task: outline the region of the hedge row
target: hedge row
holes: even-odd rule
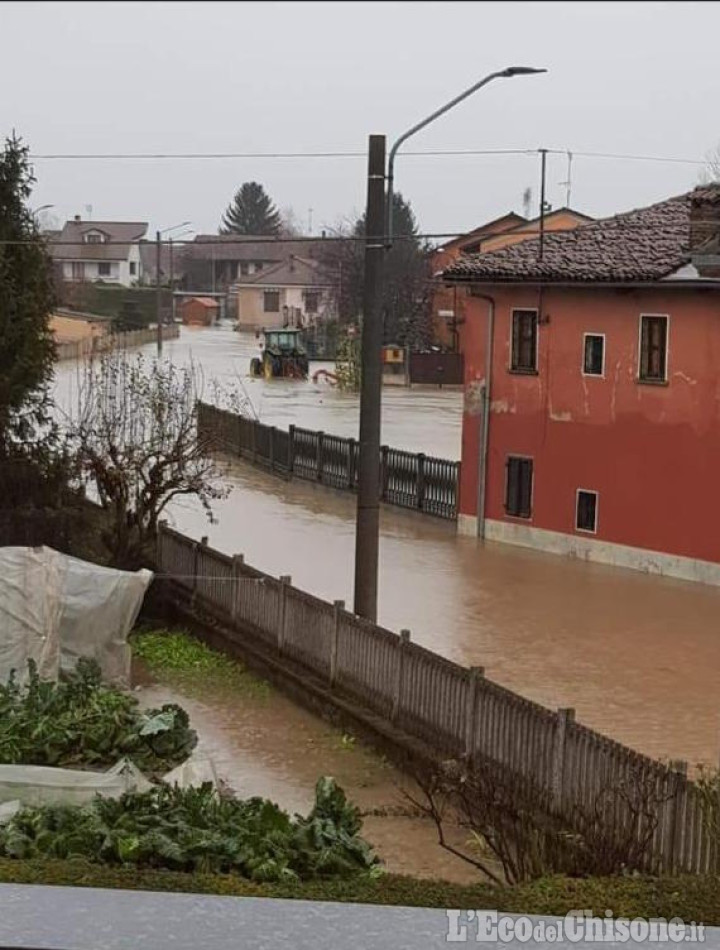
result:
[[[156,870],[140,870],[130,867],[108,868],[78,860],[29,860],[0,859],[0,882],[11,883],[61,885],[296,899],[427,907],[483,908],[515,913],[563,915],[573,910],[588,909],[601,916],[609,908],[615,916],[636,917],[679,917],[686,921],[720,925],[720,877],[696,876],[665,878],[628,877],[577,879],[556,877],[543,879],[516,887],[497,887],[487,884],[465,886],[388,874],[375,878],[363,876],[342,880],[279,884],[258,884],[234,875],[191,874]]]

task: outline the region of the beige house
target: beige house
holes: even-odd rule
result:
[[[337,289],[317,261],[290,254],[286,259],[252,274],[245,276],[231,286],[228,294],[230,314],[235,314],[239,328],[250,330],[308,326],[319,320],[328,320],[336,318],[337,302]]]

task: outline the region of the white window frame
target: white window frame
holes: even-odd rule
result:
[[[670,337],[670,315],[665,313],[641,313],[638,322],[638,341],[637,364],[636,381],[641,384],[654,385],[662,385],[669,383],[669,377],[668,373],[669,367]],[[642,346],[642,327],[644,318],[662,318],[666,320],[666,337],[665,356],[664,377],[662,380],[643,378],[641,374]]]
[[[605,333],[598,333],[590,331],[583,333],[583,342],[581,358],[581,372],[583,376],[590,378],[605,378],[606,354],[606,337]],[[585,363],[586,341],[588,337],[599,337],[603,340],[602,359],[601,373],[590,373],[585,371]]]
[[[595,490],[583,488],[577,488],[576,491],[574,526],[575,531],[584,534],[596,535],[599,517],[599,492]],[[579,528],[578,524],[579,502],[579,496],[581,492],[587,494],[595,496],[595,510],[594,529]]]
[[[113,275],[112,262],[97,262],[96,266],[97,272],[98,277],[112,277]],[[107,274],[101,274],[101,266],[107,266],[108,270]]]
[[[528,307],[513,307],[511,310],[511,317],[509,331],[509,347],[508,372],[519,375],[531,375],[539,373],[539,329],[540,321],[538,308]],[[514,315],[518,312],[530,312],[534,313],[536,318],[535,327],[535,365],[533,369],[513,368],[513,341]]]
[[[505,454],[504,467],[505,473],[504,477],[503,510],[504,517],[518,522],[527,524],[533,520],[534,516],[535,467],[534,462],[535,460],[533,456],[511,452]],[[527,517],[510,513],[507,509],[506,503],[509,479],[509,466],[507,464],[510,458],[528,461],[532,463],[531,487],[530,496],[530,513]]]

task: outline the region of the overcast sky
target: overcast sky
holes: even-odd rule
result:
[[[0,7],[0,133],[19,132],[35,154],[61,153],[362,151],[369,133],[386,133],[389,145],[404,130],[487,73],[514,63],[548,67],[547,76],[495,81],[414,138],[406,149],[555,149],[702,160],[720,141],[719,3],[266,3],[4,3]],[[314,233],[363,207],[365,191],[363,157],[310,159],[156,160],[37,160],[33,207],[50,203],[61,220],[92,207],[92,218],[142,220],[163,228],[189,219],[197,231],[214,231],[234,190],[245,180],[260,180],[280,207],[291,206],[306,229],[311,207]],[[509,210],[522,210],[522,190],[531,185],[537,202],[538,156],[404,156],[396,165],[397,187],[411,200],[424,232],[462,231]],[[696,165],[583,157],[576,154],[572,164],[572,207],[598,216],[646,204],[694,186],[701,168]],[[549,157],[548,200],[556,207],[566,203],[567,157]]]

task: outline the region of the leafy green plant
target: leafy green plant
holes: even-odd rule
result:
[[[133,634],[131,642],[133,654],[145,664],[151,673],[163,680],[190,692],[200,689],[204,695],[210,690],[224,690],[247,693],[260,697],[267,696],[270,691],[269,685],[253,676],[236,660],[211,648],[183,631],[150,629],[141,629]]]
[[[6,685],[0,685],[0,763],[103,769],[127,755],[141,770],[151,773],[164,773],[186,759],[197,743],[197,734],[190,728],[188,716],[181,707],[171,704],[143,712],[132,695],[102,683],[100,669],[95,661],[80,659],[73,673],[58,683],[40,679],[33,661],[28,662],[29,676],[26,685],[20,687],[13,674]]]
[[[296,881],[327,877],[344,877],[373,868],[378,862],[368,844],[359,836],[361,824],[357,810],[348,803],[343,792],[332,779],[321,778],[316,786],[316,802],[308,817],[291,817],[271,801],[259,798],[243,800],[221,796],[210,784],[184,789],[161,784],[144,793],[130,792],[115,800],[97,797],[89,806],[60,805],[26,808],[15,815],[0,831],[0,856],[22,859],[82,857],[105,865],[128,864],[143,867],[210,873],[224,873],[232,871],[257,882]]]

